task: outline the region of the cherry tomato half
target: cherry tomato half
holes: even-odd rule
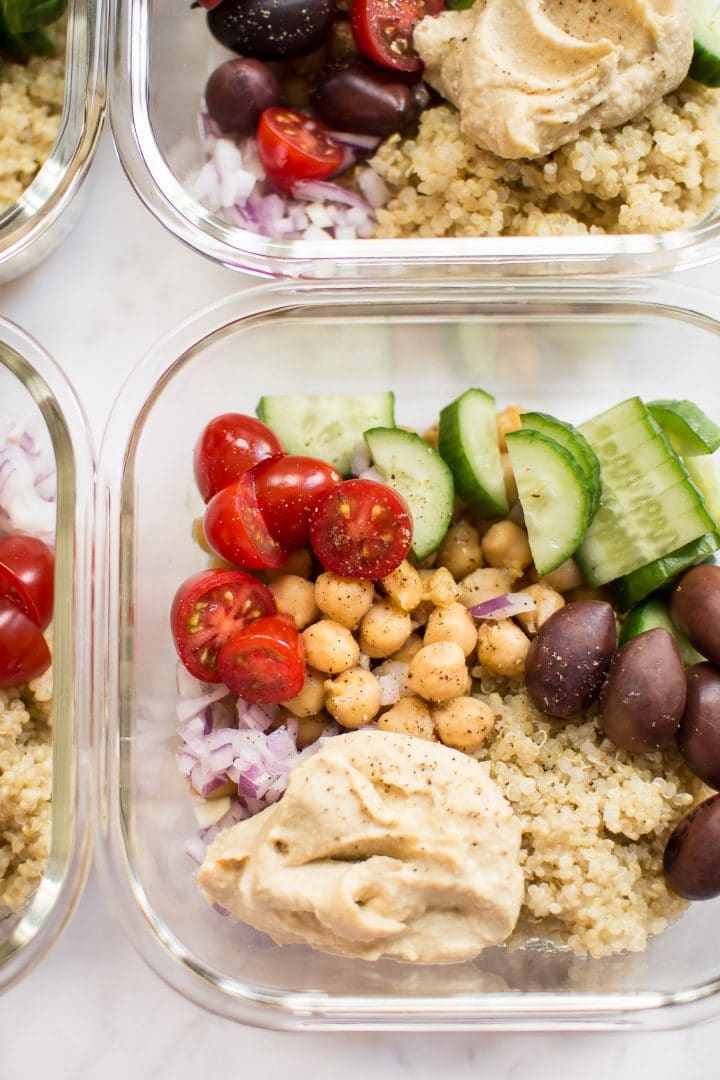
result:
[[[197,486],[205,502],[219,491],[260,461],[284,453],[284,449],[278,438],[269,427],[254,417],[233,413],[227,413],[216,417],[208,423],[197,442],[194,452],[194,470]]]
[[[303,642],[291,616],[279,614],[256,620],[232,636],[219,652],[217,667],[222,680],[229,689],[248,702],[256,704],[271,704],[289,700],[300,692],[305,682],[305,658]]]
[[[289,552],[309,543],[311,519],[320,498],[342,481],[341,475],[330,465],[322,460],[303,456],[287,455],[262,462],[253,469],[259,507],[272,536]]]
[[[320,122],[297,110],[281,107],[272,107],[262,112],[257,131],[257,139],[259,156],[268,178],[282,191],[291,193],[295,182],[303,180],[324,180],[336,173],[345,159],[344,148],[328,136],[328,129]]]
[[[273,614],[276,610],[274,596],[267,587],[251,575],[235,570],[206,570],[192,576],[181,585],[174,598],[171,613],[171,626],[176,648],[182,662],[192,676],[206,682],[222,682],[217,670],[217,657],[222,647],[231,636],[254,619]]]
[[[7,597],[0,597],[0,687],[4,688],[22,684],[40,675],[50,666],[51,656],[48,646],[39,625],[18,608]]]
[[[392,572],[407,555],[412,539],[412,519],[407,505],[401,496],[385,485],[371,480],[356,479],[343,482],[324,496],[316,509],[311,528],[311,542],[314,553],[323,566],[337,574],[348,577],[376,580]]]
[[[271,569],[280,566],[287,558],[287,553],[273,537],[270,532],[260,509],[254,479],[254,469],[249,471],[214,495],[207,506],[204,518],[205,537],[210,546],[221,558],[230,563],[248,569]]]
[[[351,15],[351,26],[354,39],[361,52],[373,62],[384,67],[407,72],[421,70],[423,65],[412,44],[413,29],[421,19],[428,15],[435,16],[445,10],[444,0],[353,0]]]
[[[17,535],[0,537],[0,596],[7,598],[42,629],[46,628],[51,621],[53,609],[54,563],[54,552],[42,541],[33,537]]]

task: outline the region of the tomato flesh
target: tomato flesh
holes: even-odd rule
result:
[[[52,549],[38,538],[17,535],[0,537],[0,595],[9,600],[42,629],[46,628],[51,621],[53,609],[54,555]]]
[[[262,462],[253,469],[259,507],[272,536],[285,549],[290,551],[309,544],[311,520],[320,499],[342,481],[341,475],[330,465],[319,459],[293,455],[286,455]]]
[[[373,62],[387,68],[408,72],[422,70],[423,64],[412,44],[413,29],[421,19],[428,15],[435,16],[445,10],[444,0],[354,0],[351,13],[351,26],[354,39],[361,52]]]
[[[51,656],[47,643],[37,622],[18,608],[6,597],[0,597],[0,687],[5,688],[19,685],[39,676],[50,666]]]
[[[246,569],[269,569],[279,567],[287,558],[287,551],[272,537],[259,506],[253,471],[249,471],[214,495],[207,505],[204,518],[205,537],[211,548],[225,561]]]
[[[392,572],[407,555],[412,541],[412,519],[407,505],[400,495],[386,485],[370,480],[346,480],[324,496],[317,508],[311,527],[311,544],[316,557],[328,570],[346,577],[376,580]]]
[[[259,462],[284,453],[284,448],[275,434],[269,427],[254,417],[235,413],[227,413],[216,417],[207,424],[196,444],[194,452],[194,470],[196,482],[201,495],[206,503],[214,495]]]
[[[255,704],[274,704],[289,700],[299,693],[305,682],[305,657],[302,639],[290,615],[272,615],[255,621],[234,634],[220,650],[217,666],[222,680],[228,688],[246,701]]]
[[[296,182],[306,180],[325,180],[338,171],[345,160],[345,153],[342,146],[329,137],[327,128],[320,122],[297,110],[280,107],[272,107],[262,112],[257,131],[258,153],[268,178],[282,191],[290,194]]]
[[[217,670],[217,655],[228,639],[253,620],[272,614],[277,610],[273,594],[267,587],[251,575],[235,570],[206,570],[192,576],[181,585],[174,598],[171,613],[171,626],[177,652],[184,666],[195,678],[207,682],[223,682]]]

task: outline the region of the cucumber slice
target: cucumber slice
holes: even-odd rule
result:
[[[702,495],[709,513],[717,524],[720,525],[720,478],[718,474],[716,461],[711,455],[685,457],[685,464],[690,476]]]
[[[691,12],[693,24],[695,48],[689,74],[704,85],[715,87],[720,86],[720,4],[715,0],[691,0]]]
[[[702,562],[720,548],[720,532],[709,532],[661,558],[657,559],[621,578],[614,583],[614,595],[617,608],[621,611],[626,611],[652,593],[672,582],[678,575],[687,569]]]
[[[590,519],[591,497],[583,471],[569,451],[548,437],[536,431],[524,428],[507,434],[506,439],[525,520],[531,552],[538,574],[543,575],[555,569],[575,552],[581,543]]]
[[[537,431],[547,436],[570,452],[583,472],[590,491],[591,499],[591,517],[594,515],[599,505],[601,490],[600,466],[596,455],[583,435],[570,424],[544,413],[529,412],[522,415],[521,420],[522,427]]]
[[[602,491],[600,507],[590,525],[577,557],[588,585],[597,586],[627,575],[679,549],[715,527],[699,492],[647,408],[639,398],[631,398],[584,424],[580,428],[597,455],[601,467]]]
[[[668,438],[675,452],[682,457],[696,455],[713,454],[720,446],[720,428],[693,401],[683,400],[659,400],[647,403],[649,410]]]
[[[651,629],[662,628],[668,631],[675,640],[684,664],[690,666],[705,659],[693,647],[683,633],[676,628],[671,618],[669,604],[666,598],[661,596],[652,596],[631,610],[624,621],[618,641],[619,648],[633,638]]]
[[[479,389],[470,389],[440,411],[439,426],[439,452],[452,471],[456,490],[465,503],[481,517],[499,517],[509,511],[497,434],[495,398]]]
[[[413,522],[412,552],[418,560],[424,559],[438,547],[448,530],[454,509],[454,488],[452,472],[439,454],[417,434],[395,428],[377,427],[365,432],[365,439],[373,461],[384,482],[404,497],[411,511]]]
[[[311,395],[305,396],[283,395],[265,396],[260,399],[256,411],[258,417],[272,428],[290,454],[308,455],[329,462],[344,476],[350,475],[352,454],[368,428],[394,425],[394,394],[389,392],[374,394],[340,395]]]

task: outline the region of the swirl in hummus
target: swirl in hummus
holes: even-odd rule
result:
[[[688,0],[476,0],[471,9],[424,18],[414,30],[414,44],[425,65],[425,80],[459,109],[461,130],[480,147],[504,158],[530,158],[543,155],[576,138],[583,129],[614,127],[629,121],[678,86],[687,75],[693,52],[693,32]]]
[[[305,943],[330,953],[373,960],[384,956],[410,962],[439,963],[470,959],[485,948],[505,940],[517,922],[524,891],[520,857],[521,825],[486,769],[473,758],[437,743],[367,728],[329,741],[291,773],[288,788],[281,802],[221,833],[208,849],[197,879],[208,901],[218,903],[280,944]]]

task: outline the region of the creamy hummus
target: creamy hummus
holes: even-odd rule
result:
[[[515,927],[523,897],[523,876],[519,863],[521,824],[484,767],[473,758],[436,743],[372,729],[333,738],[291,774],[287,791],[281,802],[221,833],[208,849],[197,879],[209,902],[218,902],[239,918],[270,935],[278,944],[305,943],[330,953],[373,960],[385,956],[406,961],[433,963],[466,960],[506,938]]]
[[[462,131],[480,147],[504,158],[529,158],[546,154],[577,137],[583,129],[613,127],[630,120],[679,85],[687,75],[693,52],[693,35],[688,0],[476,0],[471,9],[424,18],[414,31],[414,44],[425,65],[425,80],[459,109]]]

